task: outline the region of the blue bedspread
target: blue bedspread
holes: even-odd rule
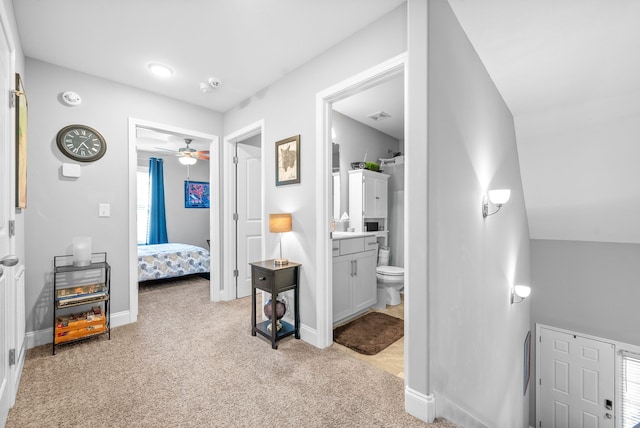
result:
[[[165,244],[145,245],[138,245],[138,282],[150,280],[169,278],[199,273],[209,273],[210,269],[210,253],[205,249],[194,245],[175,243],[169,243]]]

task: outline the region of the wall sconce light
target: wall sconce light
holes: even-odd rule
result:
[[[280,233],[279,240],[280,258],[275,260],[275,265],[279,266],[288,265],[288,260],[282,257],[282,245],[281,240],[283,232],[290,232],[292,229],[292,219],[291,214],[287,213],[280,214],[269,214],[269,228],[271,233]]]
[[[484,195],[482,201],[482,211],[483,219],[498,212],[502,206],[509,200],[510,196],[510,189],[497,189],[495,190],[489,190],[488,195]],[[493,212],[489,214],[489,201],[498,208]]]
[[[511,304],[515,303],[519,303],[521,302],[530,295],[531,291],[530,287],[525,285],[515,285],[511,290]],[[515,299],[517,298],[518,300]]]

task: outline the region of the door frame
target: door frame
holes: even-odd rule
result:
[[[265,123],[262,119],[230,133],[223,137],[223,154],[224,200],[223,205],[225,209],[222,214],[224,249],[224,268],[223,282],[214,292],[214,301],[230,301],[236,298],[235,288],[225,284],[233,284],[235,280],[233,273],[234,268],[232,255],[235,249],[235,241],[232,235],[234,228],[233,212],[235,191],[235,180],[233,170],[234,144],[245,140],[259,134],[261,142],[261,149],[264,154],[264,131]],[[261,195],[265,195],[265,155],[261,159],[262,174],[261,181]],[[261,258],[265,259],[266,249],[265,241],[263,238],[261,249]],[[261,228],[261,236],[265,237],[265,222],[263,217]],[[265,208],[265,201],[263,196],[261,203],[261,211],[264,216]]]
[[[321,196],[320,212],[316,224],[316,260],[318,279],[316,306],[317,346],[322,349],[333,344],[333,322],[332,287],[327,285],[332,284],[332,253],[330,219],[332,218],[331,206],[332,172],[332,147],[331,142],[332,104],[338,101],[363,91],[398,76],[403,73],[406,96],[408,83],[407,68],[408,54],[405,52],[320,92],[316,96],[316,166],[316,194]],[[409,115],[407,97],[405,96],[404,106],[406,119]],[[409,324],[408,308],[405,304],[405,325]],[[405,271],[405,290],[409,290],[410,284]],[[405,257],[409,258],[407,244],[409,240],[405,238]],[[407,123],[405,119],[405,150],[407,146]],[[405,187],[405,199],[409,199],[410,188]],[[405,363],[408,344],[408,340],[405,340]],[[405,236],[408,226],[405,220]]]
[[[137,232],[136,208],[137,204],[137,189],[136,185],[137,177],[137,164],[136,131],[138,127],[150,129],[161,132],[192,136],[192,137],[210,141],[209,149],[211,154],[209,177],[210,184],[210,201],[221,201],[221,189],[219,137],[215,135],[136,118],[128,117],[129,168],[129,294],[129,323],[137,322],[138,310]],[[210,210],[210,237],[210,300],[214,300],[215,290],[220,287],[222,272],[221,254],[222,244],[220,240],[220,204],[214,204]]]
[[[550,330],[568,335],[577,336],[594,341],[608,344],[613,346],[614,350],[614,366],[612,367],[614,391],[614,420],[615,418],[614,426],[618,426],[617,423],[621,408],[620,398],[618,392],[618,355],[621,350],[626,350],[640,354],[640,347],[600,337],[594,336],[539,323],[535,323],[535,340],[533,340],[535,347],[535,376],[531,377],[535,379],[535,424],[539,426],[540,420],[540,413],[541,369],[540,340],[542,329]]]

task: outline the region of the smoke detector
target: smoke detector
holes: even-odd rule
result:
[[[369,118],[375,121],[380,121],[391,117],[389,114],[383,111],[379,111],[366,116]]]
[[[210,77],[206,83],[204,82],[200,83],[199,87],[202,93],[207,94],[212,93],[214,89],[216,89],[221,86],[221,80],[217,78],[214,77]]]

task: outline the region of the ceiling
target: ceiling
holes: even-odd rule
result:
[[[635,164],[640,157],[640,38],[640,3],[636,0],[482,0],[448,0],[514,117],[518,149],[531,238],[640,243],[640,170]],[[136,0],[112,0],[100,2],[81,0],[13,0],[24,55],[222,112],[235,106],[350,35],[402,4],[404,0]],[[397,117],[391,104],[368,101],[360,116],[382,111],[390,113],[393,119],[377,122],[389,126]],[[174,70],[173,76],[164,79],[151,75],[146,66],[152,62],[164,63]],[[204,95],[198,86],[212,76],[221,81],[221,86]],[[394,100],[390,95],[377,96],[379,100]]]
[[[68,0],[45,1],[39,0],[14,0],[14,7],[23,49],[26,56],[157,93],[222,112],[237,105],[339,42],[401,5],[405,0],[184,0],[114,0],[102,1]],[[170,78],[159,78],[149,72],[147,65],[154,62],[166,64],[175,71]],[[219,79],[222,84],[210,94],[202,93],[199,86],[211,77]]]

